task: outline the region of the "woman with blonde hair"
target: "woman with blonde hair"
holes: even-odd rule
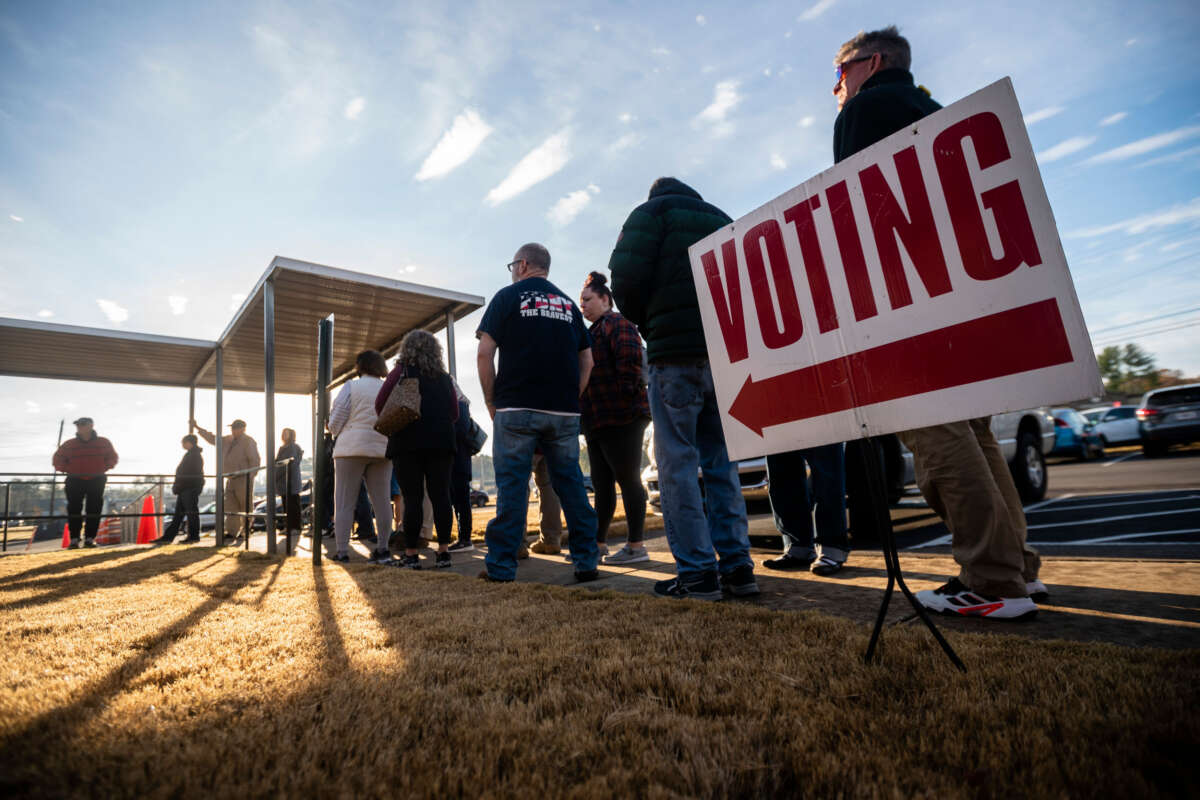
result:
[[[392,460],[404,503],[405,554],[400,566],[412,569],[421,569],[418,553],[420,530],[422,526],[422,503],[427,490],[433,510],[433,522],[439,544],[434,567],[443,568],[451,566],[451,557],[448,551],[451,537],[452,515],[450,492],[450,475],[456,448],[454,425],[459,413],[457,398],[453,384],[443,365],[442,347],[436,338],[427,331],[415,330],[406,335],[402,342],[399,358],[376,397],[374,410],[381,411],[394,386],[404,378],[418,379],[420,394],[420,417],[389,437],[386,453]]]
[[[379,351],[367,350],[356,357],[356,378],[345,384],[331,408],[328,428],[336,438],[333,454],[335,483],[334,519],[336,550],[333,561],[349,562],[348,549],[357,497],[364,480],[377,524],[377,542],[370,561],[386,565],[395,564],[388,549],[388,539],[392,531],[391,520],[390,485],[392,465],[387,456],[388,439],[373,428],[378,418],[374,402],[387,373],[386,362]]]

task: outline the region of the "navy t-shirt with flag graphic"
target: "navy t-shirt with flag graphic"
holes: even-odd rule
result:
[[[487,333],[499,345],[499,362],[493,399],[496,409],[525,409],[570,414],[579,414],[579,352],[590,349],[590,338],[581,313],[573,301],[549,281],[540,277],[531,277],[506,287],[495,295],[486,310],[476,333]]]

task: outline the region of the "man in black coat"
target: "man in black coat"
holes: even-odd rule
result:
[[[1026,528],[1020,498],[989,425],[987,417],[920,428],[898,434],[913,454],[918,484],[926,500],[946,523],[952,534],[952,551],[961,573],[939,588],[917,593],[918,600],[932,611],[991,619],[1019,619],[1033,616],[1038,609],[1030,596],[1041,599],[1047,590],[1037,577],[1041,559],[1026,543]],[[942,108],[912,77],[910,43],[892,26],[878,31],[862,32],[841,46],[834,61],[838,81],[833,88],[840,112],[834,124],[834,159],[839,162]],[[865,445],[847,446],[847,465],[870,454]],[[855,526],[852,497],[851,527]]]
[[[163,535],[151,543],[158,545],[171,544],[178,533],[186,517],[189,532],[183,543],[194,543],[200,540],[200,520],[198,502],[204,483],[202,448],[198,446],[196,435],[189,434],[182,438],[181,444],[185,452],[176,470],[172,491],[176,498],[176,505],[170,522],[165,529]]]

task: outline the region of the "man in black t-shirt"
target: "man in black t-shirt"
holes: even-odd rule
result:
[[[592,366],[590,338],[578,308],[568,296],[547,280],[551,256],[544,246],[532,242],[521,247],[507,266],[512,275],[512,285],[494,295],[476,332],[479,343],[477,363],[484,398],[493,422],[493,457],[498,493],[496,517],[488,524],[485,536],[488,548],[484,578],[507,582],[515,579],[518,551],[524,543],[528,505],[528,485],[535,448],[544,454],[553,487],[567,519],[569,547],[577,581],[591,581],[597,577],[596,515],[588,500],[579,463],[579,396],[586,387]],[[499,372],[494,361],[499,350]]]

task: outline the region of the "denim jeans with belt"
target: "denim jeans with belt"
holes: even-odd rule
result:
[[[513,580],[516,574],[518,551],[526,535],[529,483],[535,449],[540,449],[545,459],[553,488],[559,499],[567,521],[569,548],[576,572],[596,569],[598,558],[596,539],[597,517],[588,500],[579,463],[579,417],[523,410],[509,410],[496,413],[493,423],[493,461],[498,491],[496,516],[487,526],[485,537],[488,550],[485,561],[489,576],[498,580]]]
[[[749,553],[748,524],[736,463],[729,460],[720,420],[710,367],[706,361],[692,364],[650,364],[649,392],[654,428],[654,442],[666,536],[677,565],[677,572],[683,580],[692,580],[719,569],[724,575],[739,567],[752,564]],[[704,496],[697,479],[699,472],[703,476]]]
[[[769,493],[775,524],[784,539],[785,553],[798,558],[811,561],[820,556],[826,556],[840,563],[845,561],[849,552],[846,519],[844,449],[842,442],[818,447],[767,455],[766,462],[769,484]],[[806,474],[806,463],[811,475],[811,491]]]

